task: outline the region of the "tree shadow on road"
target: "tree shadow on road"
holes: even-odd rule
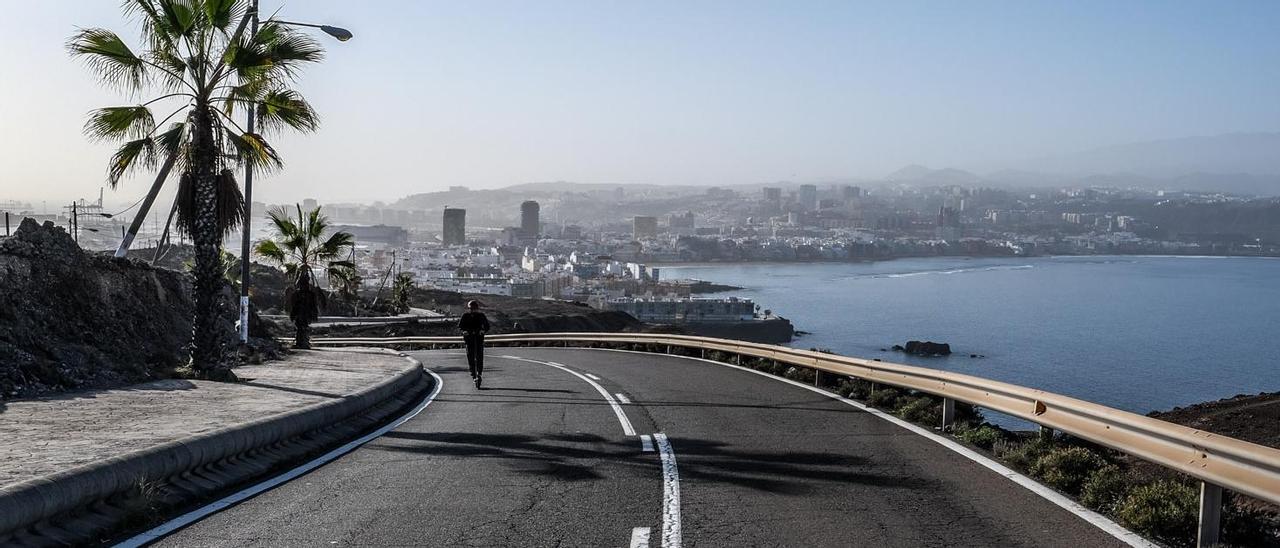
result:
[[[899,490],[923,489],[930,481],[886,471],[898,463],[874,463],[862,456],[792,450],[750,450],[708,440],[677,438],[671,441],[676,455],[681,478],[688,481],[730,484],[759,491],[789,495],[805,495],[825,486],[850,485]],[[383,436],[390,439],[370,447],[377,450],[404,452],[441,457],[486,458],[508,461],[508,469],[516,473],[543,475],[566,481],[603,480],[602,467],[642,468],[655,473],[660,464],[655,453],[643,453],[637,439],[613,440],[589,434],[559,434],[544,436],[458,432],[433,433],[394,431]]]

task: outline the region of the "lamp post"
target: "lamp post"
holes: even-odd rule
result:
[[[244,198],[244,211],[242,223],[242,242],[241,265],[240,324],[239,335],[241,343],[247,343],[249,338],[249,322],[250,300],[249,296],[251,239],[253,166],[251,162],[245,164]],[[275,20],[271,20],[278,24],[318,28],[340,41],[345,42],[353,37],[351,32],[343,28],[321,25]],[[252,0],[249,8],[250,24],[250,36],[257,35],[259,24],[259,0]],[[256,121],[256,104],[247,109],[247,133],[254,133]]]

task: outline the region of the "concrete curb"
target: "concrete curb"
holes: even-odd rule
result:
[[[68,513],[127,495],[145,483],[160,482],[185,482],[209,467],[226,461],[258,456],[245,454],[268,452],[272,447],[316,431],[329,429],[341,422],[357,417],[416,388],[420,390],[427,378],[420,362],[393,350],[377,349],[407,359],[406,367],[390,378],[339,399],[321,402],[302,408],[202,434],[169,442],[0,488],[0,544],[11,535],[20,536],[24,530]],[[238,473],[241,482],[264,465],[246,466],[249,473]]]

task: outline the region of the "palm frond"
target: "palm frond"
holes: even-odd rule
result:
[[[154,140],[149,137],[143,138],[123,143],[110,160],[108,171],[108,183],[113,189],[117,186],[121,178],[140,166],[150,168],[155,167],[156,157],[156,149]]]
[[[236,20],[242,15],[241,2],[238,0],[204,0],[202,4],[205,20],[210,27],[221,31],[224,35],[228,34],[228,30],[232,22]]]
[[[280,89],[267,92],[261,98],[257,108],[257,118],[263,133],[278,131],[285,128],[308,132],[317,130],[319,123],[319,117],[309,103],[297,92],[286,89]]]
[[[288,258],[286,252],[278,245],[276,241],[267,239],[257,243],[254,250],[256,254],[271,261],[283,266],[288,262]]]
[[[93,139],[99,140],[140,139],[150,136],[155,129],[155,121],[150,109],[144,106],[107,107],[91,111],[83,129],[86,135]]]
[[[264,80],[274,83],[282,83],[293,79],[302,64],[322,61],[323,57],[323,49],[319,42],[304,33],[298,32],[271,21],[266,21],[255,35],[243,37],[238,43],[229,48],[225,60],[241,81]]]
[[[97,73],[101,81],[106,85],[131,91],[141,90],[147,80],[147,66],[142,58],[136,55],[115,32],[99,28],[81,29],[68,42],[67,47],[72,56],[82,58],[89,68]]]
[[[234,158],[239,165],[252,165],[254,169],[264,173],[270,173],[283,167],[283,162],[274,149],[264,140],[260,134],[252,133],[235,133],[229,128],[224,127],[223,131],[227,142],[232,148]]]

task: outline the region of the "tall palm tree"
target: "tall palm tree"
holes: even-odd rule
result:
[[[114,189],[123,177],[137,168],[159,168],[156,180],[147,197],[147,207],[175,167],[182,176],[189,200],[178,204],[195,247],[194,288],[195,314],[191,348],[193,369],[203,378],[232,379],[226,352],[234,334],[226,327],[229,310],[221,295],[223,283],[219,253],[231,206],[239,198],[228,190],[235,187],[230,169],[248,164],[264,172],[283,166],[280,158],[261,133],[246,132],[232,119],[237,108],[253,108],[265,134],[285,128],[312,132],[319,119],[309,104],[289,87],[302,65],[322,60],[322,50],[317,42],[268,19],[256,34],[244,33],[249,17],[247,0],[126,0],[125,11],[140,23],[141,41],[135,49],[113,31],[100,28],[81,29],[66,44],[72,55],[83,60],[107,87],[124,91],[140,102],[130,105],[104,108],[91,112],[84,128],[90,138],[122,142],[108,164],[108,182]],[[152,107],[168,113],[157,121]]]
[[[286,309],[296,327],[295,348],[310,348],[310,324],[317,320],[326,300],[325,292],[316,281],[317,269],[323,267],[329,279],[348,277],[354,266],[350,261],[341,260],[354,245],[353,235],[341,231],[328,233],[328,221],[318,208],[304,212],[300,205],[296,205],[297,218],[291,218],[288,209],[279,206],[270,210],[269,215],[277,233],[276,238],[260,241],[255,250],[259,255],[283,267],[290,283],[286,290],[285,301]]]

